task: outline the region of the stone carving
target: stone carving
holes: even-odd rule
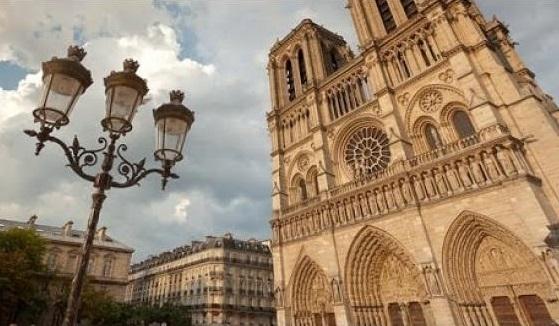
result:
[[[443,97],[442,93],[436,90],[427,91],[420,99],[419,103],[421,110],[428,113],[432,113],[437,111],[441,109],[443,104]]]
[[[446,70],[446,71],[439,74],[439,79],[444,82],[449,84],[453,82],[454,78],[454,71],[450,69]]]
[[[388,145],[388,136],[381,130],[374,127],[363,127],[352,134],[349,138],[344,147],[344,159],[347,166],[352,172],[354,177],[357,178],[372,174],[383,169],[388,165],[390,158],[390,153]]]
[[[340,286],[340,282],[336,276],[335,278],[333,278],[331,282],[332,290],[333,295],[335,302],[340,302],[343,300],[342,291]]]
[[[406,92],[398,97],[398,102],[401,104],[399,105],[406,106],[409,102],[410,98],[410,94]]]
[[[275,290],[274,297],[276,304],[279,307],[283,307],[284,305],[284,291],[282,287],[281,286],[277,286]]]
[[[552,277],[555,283],[559,283],[559,263],[557,259],[553,254],[553,250],[548,248],[542,252],[543,259],[545,263],[549,273]]]
[[[298,159],[297,166],[299,170],[299,171],[304,172],[309,167],[310,163],[310,159],[308,155],[304,154]]]
[[[430,264],[428,264],[423,267],[423,272],[427,286],[429,291],[432,296],[437,296],[442,294],[441,285],[438,275],[438,269],[433,268]]]

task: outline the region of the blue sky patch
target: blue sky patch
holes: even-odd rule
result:
[[[19,81],[23,79],[30,71],[12,62],[8,61],[2,61],[0,64],[0,87],[5,90],[13,90],[17,89]]]

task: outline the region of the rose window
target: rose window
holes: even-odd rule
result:
[[[350,136],[344,148],[344,160],[347,166],[353,173],[356,177],[368,175],[372,174],[387,167],[390,159],[390,151],[388,145],[388,136],[381,130],[374,127],[363,127]]]

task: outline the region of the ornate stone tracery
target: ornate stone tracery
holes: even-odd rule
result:
[[[427,294],[420,270],[398,242],[388,234],[376,228],[368,226],[361,230],[355,238],[348,254],[346,264],[346,289],[357,325],[371,325],[388,318],[383,308],[392,303],[417,303],[425,301]]]
[[[322,321],[333,318],[333,312],[334,296],[332,292],[332,287],[325,274],[319,266],[306,255],[299,261],[298,265],[293,274],[290,290],[291,304],[295,321],[295,325],[321,325]]]
[[[443,268],[448,284],[450,293],[457,303],[462,318],[467,320],[473,318],[480,318],[486,323],[492,323],[490,309],[504,309],[496,306],[490,308],[491,303],[502,301],[501,297],[509,297],[513,300],[517,300],[523,296],[532,296],[545,299],[552,295],[542,264],[526,245],[508,230],[486,217],[470,212],[463,212],[450,227],[444,241],[443,250]]]
[[[346,165],[353,173],[355,177],[370,175],[385,168],[388,164],[390,160],[390,153],[388,145],[388,137],[383,131],[375,127],[369,126],[361,128],[353,133],[346,142],[344,148],[344,161]]]

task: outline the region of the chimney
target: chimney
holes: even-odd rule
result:
[[[103,226],[104,227],[99,228],[96,233],[96,236],[99,241],[105,241],[106,239],[106,232],[107,228]]]
[[[63,226],[63,235],[66,236],[70,236],[72,235],[72,231],[73,221],[69,220],[71,221],[66,222]]]
[[[27,224],[31,225],[35,225],[36,220],[38,219],[37,215],[33,215],[28,219]]]

